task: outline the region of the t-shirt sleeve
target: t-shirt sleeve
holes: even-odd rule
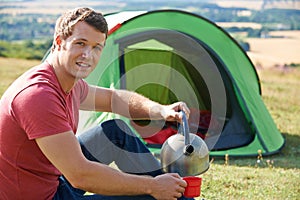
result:
[[[26,133],[29,139],[35,139],[41,137],[52,135],[72,130],[71,126],[68,122],[68,118],[65,105],[62,97],[52,88],[46,85],[40,84],[38,85],[33,85],[20,92],[15,98],[12,104],[12,111],[15,119],[20,126]]]

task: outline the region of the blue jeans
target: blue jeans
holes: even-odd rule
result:
[[[79,135],[78,138],[83,153],[87,159],[109,165],[110,163],[115,162],[119,169],[124,172],[134,174],[156,176],[164,173],[161,169],[159,161],[155,158],[144,144],[130,129],[127,124],[120,120],[109,120],[96,127],[89,130]],[[143,199],[148,200],[153,200],[154,198],[148,195],[134,196],[107,196],[95,194],[96,195],[84,195],[87,192],[73,187],[63,176],[59,178],[59,186],[53,200],[132,200]],[[184,197],[179,199],[185,199]]]

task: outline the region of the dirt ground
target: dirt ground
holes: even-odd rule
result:
[[[212,2],[216,3],[220,6],[225,7],[240,7],[257,10],[261,9],[262,7],[267,8],[279,8],[284,9],[282,8],[289,9],[300,9],[300,2],[298,1],[283,1],[285,0],[279,1],[269,1],[265,3],[264,4],[264,0],[220,0],[213,0]]]
[[[280,38],[248,38],[247,41],[250,45],[250,52],[246,52],[250,58],[255,66],[260,67],[267,68],[275,66],[283,66],[286,64],[288,65],[292,63],[299,64],[300,62],[300,31],[278,31],[274,32],[271,32],[270,35],[276,36]]]
[[[0,9],[0,13],[3,14],[30,14],[34,13],[39,14],[61,14],[65,12],[66,10],[73,9],[76,7],[103,7],[102,13],[106,13],[115,12],[122,9],[126,4],[121,2],[115,1],[113,2],[101,0],[95,1],[87,0],[83,0],[79,1],[75,0],[62,1],[58,0],[52,0],[50,4],[49,2],[45,1],[28,1],[18,2],[16,3],[15,1],[3,2],[0,1],[0,5],[3,6],[3,9]]]

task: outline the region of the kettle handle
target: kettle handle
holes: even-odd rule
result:
[[[185,145],[189,145],[190,144],[189,131],[190,133],[189,128],[188,122],[185,112],[181,111],[180,111],[182,115],[182,126],[178,127],[180,128],[180,131],[178,132],[182,132],[185,138]]]

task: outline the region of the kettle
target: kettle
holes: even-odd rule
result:
[[[169,173],[177,173],[181,176],[194,176],[199,175],[207,171],[209,167],[209,151],[207,146],[205,142],[200,137],[195,134],[189,133],[189,128],[187,119],[185,114],[182,110],[182,123],[178,129],[178,133],[169,137],[163,144],[160,155],[160,158],[163,171]]]

